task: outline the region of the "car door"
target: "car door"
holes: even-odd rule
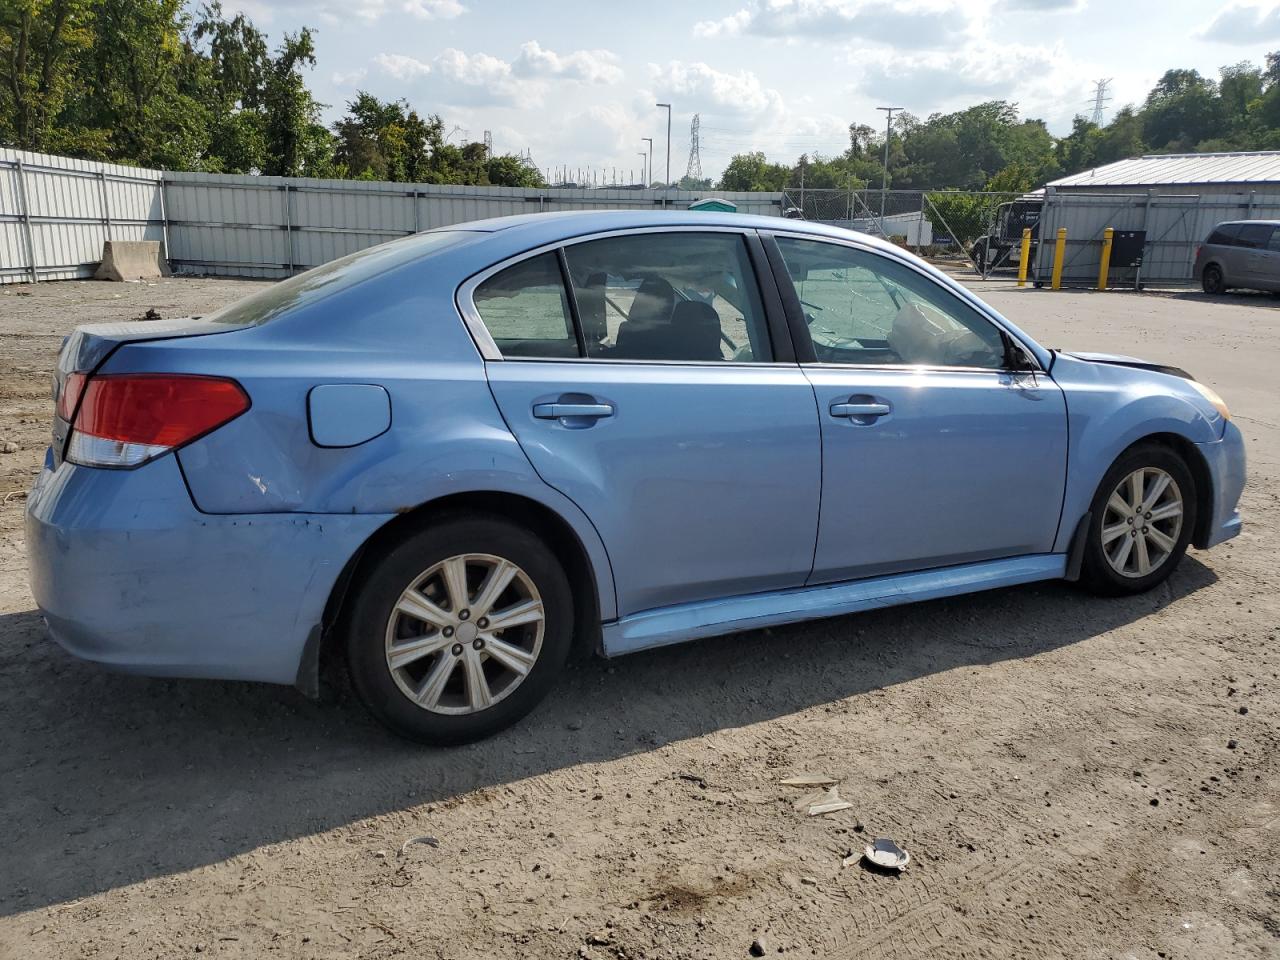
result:
[[[792,328],[811,345],[795,344],[817,396],[823,444],[821,521],[811,583],[822,583],[1051,551],[1057,533],[1065,481],[1067,436],[1065,400],[1060,389],[1044,371],[1008,368],[1035,365],[1034,359],[973,305],[906,261],[869,248],[794,236],[776,236],[776,258],[793,312],[804,316]]]
[[[680,603],[799,586],[809,575],[817,532],[821,445],[813,390],[793,358],[772,276],[755,270],[752,258],[764,264],[758,238],[736,231],[664,229],[627,232],[575,241],[484,273],[460,289],[459,301],[486,357],[489,384],[505,419],[542,479],[575,502],[598,528],[614,569],[619,615]]]
[[[1242,285],[1258,288],[1266,289],[1270,279],[1268,267],[1270,254],[1268,247],[1275,228],[1270,223],[1250,222],[1241,225],[1233,254],[1233,260],[1240,263],[1240,272]]]

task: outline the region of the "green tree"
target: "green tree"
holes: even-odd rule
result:
[[[1195,149],[1196,145],[1219,135],[1224,128],[1222,108],[1216,84],[1193,70],[1174,69],[1167,71],[1149,94],[1143,109],[1143,137],[1154,149],[1164,152],[1183,152]]]
[[[55,121],[75,87],[74,63],[92,47],[90,0],[5,0],[0,6],[0,138],[28,150],[41,149],[46,145]]]
[[[731,158],[720,179],[719,184],[720,189],[728,191],[781,191],[786,187],[790,178],[791,170],[787,165],[768,162],[763,152],[753,152],[745,154],[738,154]]]

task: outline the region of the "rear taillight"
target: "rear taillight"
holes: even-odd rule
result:
[[[134,467],[192,441],[235,418],[250,407],[249,398],[234,380],[208,376],[165,374],[127,374],[96,376],[85,379],[83,373],[69,376],[59,399],[59,415],[68,420],[75,414],[65,458],[76,464],[105,467]],[[74,391],[79,397],[78,412],[73,398],[64,406],[64,400]],[[82,378],[73,388],[73,379]]]
[[[76,372],[68,374],[58,394],[56,408],[57,416],[69,424],[74,416],[81,395],[88,378],[88,374]]]

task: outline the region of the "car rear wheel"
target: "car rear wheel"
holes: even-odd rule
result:
[[[375,563],[360,587],[348,616],[347,651],[354,688],[371,712],[394,731],[412,739],[435,744],[463,744],[491,735],[523,717],[549,692],[567,657],[573,633],[573,606],[567,578],[552,552],[529,532],[504,520],[466,516],[433,525],[406,538]]]
[[[1096,592],[1112,595],[1139,593],[1158,585],[1170,576],[1186,551],[1196,519],[1196,493],[1194,479],[1186,464],[1175,452],[1160,444],[1141,444],[1124,453],[1106,474],[1094,498],[1081,580]]]
[[[1227,290],[1223,273],[1220,267],[1215,264],[1210,264],[1205,267],[1202,274],[1202,288],[1205,293],[1213,295],[1223,294]]]

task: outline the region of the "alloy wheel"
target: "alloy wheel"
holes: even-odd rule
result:
[[[1177,483],[1169,473],[1157,467],[1142,467],[1124,477],[1110,495],[1105,508],[1101,532],[1102,549],[1112,569],[1126,578],[1138,578],[1147,576],[1164,564],[1175,550],[1182,528],[1184,506],[1182,493]]]
[[[541,651],[545,629],[543,601],[532,579],[514,562],[489,554],[462,554],[440,561],[421,574],[403,591],[388,620],[385,637],[386,665],[400,690],[419,707],[435,713],[457,715],[483,711],[511,694],[531,672]]]

